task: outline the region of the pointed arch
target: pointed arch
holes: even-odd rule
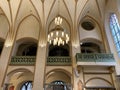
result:
[[[112,83],[109,81],[103,78],[99,77],[93,77],[95,78],[91,78],[85,82],[85,86],[87,86],[88,83],[93,83],[90,85],[94,87],[95,84],[99,86],[95,86],[97,87],[104,86],[109,87],[113,87]],[[101,83],[100,82],[102,82],[102,86]],[[96,81],[97,81],[97,82],[96,83]]]
[[[26,16],[19,22],[21,23],[18,24],[16,37],[17,37],[19,30],[20,27],[25,20],[27,20],[27,18],[32,17],[36,20],[39,26],[38,29],[39,27],[38,34],[37,32],[38,36],[37,39],[39,37],[40,31],[40,25],[41,27],[39,20],[35,15],[31,14],[30,14]]]

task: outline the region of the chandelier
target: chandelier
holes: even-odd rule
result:
[[[55,25],[56,25],[54,29],[51,30],[48,34],[48,40],[49,44],[58,45],[58,46],[68,44],[70,38],[69,37],[69,36],[61,26],[63,20],[62,19],[60,16],[57,16],[55,19]]]

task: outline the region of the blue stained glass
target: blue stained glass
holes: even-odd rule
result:
[[[120,32],[120,27],[118,22],[117,25],[118,29]]]
[[[29,81],[27,82],[26,82],[22,85],[21,90],[32,90],[32,83],[33,82]]]
[[[117,51],[119,51],[120,49],[118,42],[116,45]]]
[[[114,29],[117,34],[118,31],[118,27],[116,26],[115,25]]]
[[[120,33],[117,33],[116,37],[117,37],[119,41],[120,39]]]
[[[120,36],[119,32],[118,34],[117,32],[116,36],[119,41]]]
[[[110,27],[112,35],[114,39],[114,43],[115,43],[118,54],[119,58],[120,56],[120,26],[118,22],[118,20],[116,14],[111,14],[110,19]]]
[[[115,31],[113,30],[112,31],[112,35],[115,35]],[[111,24],[111,29],[114,29],[114,28]]]
[[[114,36],[114,42],[117,43],[117,38],[118,37]]]
[[[118,56],[120,57],[120,52],[118,52]]]

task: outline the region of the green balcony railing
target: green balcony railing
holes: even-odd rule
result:
[[[36,57],[34,56],[13,56],[11,59],[10,65],[34,65],[35,63]]]
[[[10,65],[34,65],[35,63],[36,57],[34,56],[13,56],[11,59]],[[71,58],[69,57],[48,57],[47,60],[47,65],[57,66],[58,65],[71,65]]]
[[[71,58],[69,57],[48,57],[47,60],[47,65],[53,65],[51,66],[62,65],[71,65]]]
[[[85,64],[85,62],[89,64],[88,62],[92,62],[97,64],[98,63],[104,63],[102,64],[107,63],[108,63],[109,66],[109,63],[113,64],[111,63],[115,64],[115,60],[113,54],[101,53],[83,53],[85,54],[81,53],[77,53],[76,56],[76,60],[77,64],[79,62],[84,62]]]

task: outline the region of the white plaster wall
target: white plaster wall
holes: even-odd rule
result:
[[[117,6],[120,13],[120,0],[117,0]]]
[[[20,25],[18,29],[16,40],[18,40],[22,38],[29,37],[33,38],[37,40],[38,40],[39,34],[39,30],[40,28],[39,23],[36,19],[35,17],[31,16],[28,17],[21,22],[23,23],[20,23]]]
[[[119,75],[120,75],[120,57],[119,59],[118,55],[114,42],[112,35],[110,31],[109,22],[109,18],[111,13],[115,13],[117,16],[119,20],[120,23],[120,17],[117,6],[117,0],[108,0],[108,2],[106,6],[106,10],[105,17],[106,18],[105,21],[105,29],[107,30],[105,30],[107,37],[110,48],[111,53],[115,54],[114,55],[114,59],[115,57],[116,63],[117,63],[115,69],[116,67],[116,74]],[[111,6],[112,6],[112,7],[111,8]]]
[[[30,14],[34,13],[35,16],[37,16],[37,14],[32,4],[29,0],[21,0],[23,1],[19,0],[21,1],[21,5],[19,9],[18,15],[16,19],[16,23],[15,21],[16,27],[24,17]],[[16,6],[13,4],[12,4],[12,5]],[[18,2],[17,1],[17,3],[18,3]],[[12,7],[12,9],[13,9],[13,8]],[[41,11],[40,10],[40,12],[41,12]]]
[[[84,67],[84,72],[93,72],[100,73],[100,72],[104,73],[108,73],[109,72],[109,68],[108,67],[98,66],[88,66]]]
[[[64,70],[70,73],[71,75],[72,73],[72,67],[70,66],[47,66],[46,69],[46,74],[52,71],[57,70]]]
[[[46,83],[50,83],[57,80],[64,81],[66,83],[71,83],[71,77],[67,77],[69,76],[64,73],[59,71],[55,71],[57,72],[53,72],[50,76],[47,77],[49,78],[46,78]]]
[[[87,38],[91,38],[96,39],[100,41],[102,41],[102,39],[101,35],[100,30],[97,24],[96,24],[94,29],[90,31],[84,30],[81,26],[80,24],[79,30],[80,34],[79,32],[80,36],[80,40],[86,39]]]
[[[7,34],[9,30],[9,25],[7,20],[5,16],[4,15],[0,15],[0,38],[5,39],[6,39]]]
[[[85,74],[85,81],[86,83],[89,79],[93,78],[97,78],[95,77],[99,78],[97,77],[102,78],[112,83],[112,80],[110,74]],[[96,83],[93,83],[96,84],[100,82],[96,81]],[[103,86],[105,85],[103,84],[102,84]],[[93,84],[92,85],[95,86]],[[99,85],[100,84],[98,84],[98,85]]]
[[[94,79],[90,81],[85,85],[88,87],[112,87],[112,85],[107,82],[103,80],[98,78],[99,79]]]
[[[23,70],[23,69],[31,71],[33,74],[34,72],[34,66],[9,66],[7,71],[7,75],[8,74],[13,71],[19,70]]]
[[[64,82],[69,83],[71,83],[72,79],[71,81],[72,77],[71,79],[72,75],[72,67],[70,66],[63,66],[65,67],[61,66],[47,66],[46,69],[46,81],[44,82],[49,83],[53,81],[58,80],[66,81]]]
[[[81,81],[82,82],[84,86],[93,87],[105,87],[105,86],[109,87],[114,86],[113,81],[113,77],[110,71],[110,68],[109,67],[97,66],[82,66],[77,69],[80,69],[80,71],[79,75],[80,73],[79,77],[77,77],[75,81],[76,83],[77,84],[80,79]],[[112,84],[107,83],[109,82]]]
[[[105,6],[105,1],[107,0],[100,0],[96,1],[100,4],[99,5],[100,8],[99,8],[101,11],[102,21],[104,21],[104,16],[105,12],[104,14],[105,8],[104,10]]]

